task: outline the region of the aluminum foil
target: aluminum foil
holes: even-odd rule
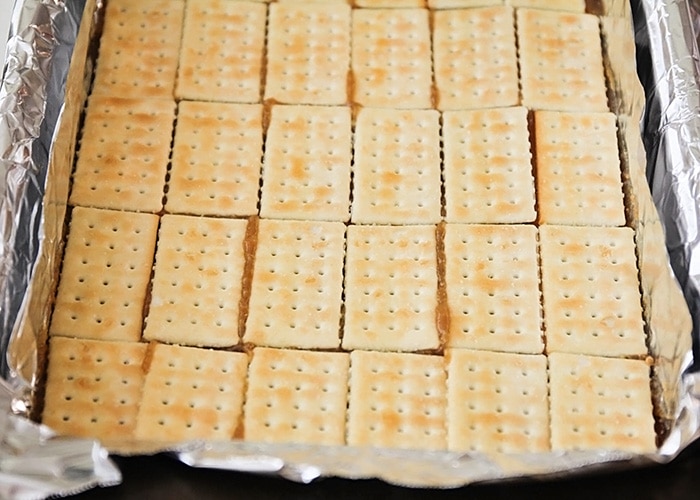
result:
[[[105,448],[92,440],[56,438],[51,430],[28,419],[30,398],[34,377],[19,372],[20,366],[7,355],[16,339],[18,322],[27,307],[26,300],[34,278],[38,255],[46,240],[44,217],[47,172],[56,126],[63,112],[67,73],[85,2],[69,1],[16,1],[14,6],[0,93],[0,240],[0,383],[0,497],[28,499],[73,494],[98,485],[111,485],[121,482],[121,474],[110,459]],[[27,349],[28,359],[37,360],[37,349],[35,344]]]
[[[107,449],[124,454],[163,451],[192,466],[275,474],[301,483],[325,476],[356,478],[378,477],[388,482],[410,486],[448,487],[520,476],[570,475],[596,468],[614,469],[670,460],[700,435],[700,375],[692,371],[693,351],[686,329],[686,316],[674,317],[669,300],[680,300],[679,288],[671,278],[665,248],[657,243],[665,238],[673,269],[692,314],[694,351],[700,354],[700,229],[698,179],[700,172],[700,87],[695,26],[700,26],[698,3],[673,0],[604,0],[597,2],[604,34],[613,40],[631,28],[627,10],[633,7],[638,74],[617,74],[613,63],[607,72],[614,90],[640,87],[613,103],[620,120],[621,140],[627,143],[631,173],[629,181],[640,195],[632,201],[644,296],[652,353],[657,361],[655,372],[658,415],[667,426],[665,442],[657,454],[641,456],[609,452],[586,452],[488,456],[484,455],[246,443],[177,443],[165,449],[162,443],[106,443],[57,437],[47,428],[33,422],[32,392],[40,379],[50,298],[63,232],[63,222],[76,134],[94,60],[94,48],[103,8],[101,0],[17,0],[12,16],[12,29],[0,92],[0,195],[0,303],[0,498],[32,498],[66,495],[94,486],[119,483],[120,474],[109,459]],[[612,63],[629,61],[634,48],[612,43],[607,48]],[[638,115],[646,96],[639,85],[640,79],[647,94],[641,122]],[[645,151],[637,149],[641,130]],[[72,56],[73,72],[67,72]],[[87,20],[79,30],[81,16]]]
[[[699,435],[700,420],[700,59],[698,49],[698,37],[700,25],[700,2],[640,0],[632,3],[635,18],[638,72],[646,92],[646,103],[642,120],[642,136],[646,153],[646,176],[664,228],[670,263],[682,289],[693,319],[692,333],[694,361],[681,380],[678,416],[673,429],[662,450],[672,456]]]

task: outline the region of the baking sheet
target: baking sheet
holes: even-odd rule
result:
[[[0,351],[8,354],[1,359],[0,405],[3,443],[0,447],[0,494],[21,492],[36,497],[74,492],[98,484],[112,484],[120,479],[103,446],[88,440],[55,439],[49,430],[24,418],[32,413],[32,392],[40,378],[43,338],[52,284],[50,270],[57,268],[73,148],[89,80],[102,7],[101,1],[46,2],[27,0],[16,2],[5,80],[0,88],[0,173],[7,190],[0,207]],[[590,452],[494,457],[448,453],[429,454],[397,450],[374,450],[246,443],[184,443],[171,448],[172,454],[189,465],[270,473],[305,483],[321,476],[378,477],[397,484],[448,487],[521,475],[572,474],[599,467],[615,468],[671,459],[699,434],[700,386],[697,373],[684,373],[692,361],[689,337],[676,335],[686,318],[667,318],[668,297],[677,292],[667,278],[666,260],[641,258],[640,264],[654,277],[644,288],[654,351],[659,362],[656,375],[661,382],[659,406],[668,422],[668,437],[658,454],[647,456]],[[634,223],[650,238],[637,242],[647,256],[659,251],[652,243],[665,235],[672,266],[695,319],[700,317],[700,272],[697,251],[699,222],[697,197],[700,140],[696,45],[692,14],[686,1],[632,0],[639,75],[646,91],[647,104],[640,123],[634,115],[642,91],[615,102],[617,112],[623,115],[620,133],[628,145],[637,145],[641,125],[646,153],[630,147],[630,165],[646,164],[646,171],[630,177],[637,193],[651,186],[654,204],[663,216],[659,219],[653,205],[642,195],[634,204]],[[630,7],[624,1],[599,2],[604,31],[610,35],[630,28],[628,19],[618,17]],[[109,447],[127,453],[162,449],[162,444],[110,443]],[[608,46],[609,57],[621,64],[631,55],[625,47]],[[627,88],[631,74],[616,74],[612,65],[611,82]],[[77,32],[84,5],[89,21]],[[692,326],[698,352],[698,320]],[[69,59],[80,70],[67,74]],[[47,176],[49,163],[54,170]]]

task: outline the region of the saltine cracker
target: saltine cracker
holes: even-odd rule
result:
[[[437,325],[437,274],[436,229],[433,225],[413,226],[351,226],[347,230],[347,248],[345,274],[345,318],[342,345],[345,350],[358,349],[393,351],[415,351],[437,349],[442,341]]]
[[[161,211],[175,117],[175,102],[168,99],[153,99],[123,98],[93,95],[89,100],[82,135],[79,146],[70,197],[70,204],[132,211],[157,213]]]
[[[153,343],[147,365],[142,400],[138,413],[135,434],[137,439],[178,442],[195,439],[209,439],[228,440],[240,436],[240,430],[248,357],[245,353],[203,349]]]
[[[327,4],[280,4],[272,3],[269,9],[266,61],[265,98],[281,103],[327,105],[341,105],[348,102],[348,75],[350,63],[350,39],[351,9],[349,5]]]
[[[270,110],[270,123],[267,130],[263,163],[260,215],[265,218],[326,220],[347,221],[349,217],[351,164],[352,158],[351,114],[349,107],[331,106],[275,105]]]
[[[251,2],[234,2],[223,0],[199,0],[192,2],[187,2],[183,34],[183,46],[180,54],[176,92],[176,96],[181,99],[252,103],[261,102],[261,86],[267,10],[265,5]]]
[[[246,440],[262,442],[290,442],[331,445],[342,445],[345,441],[345,410],[347,403],[349,357],[348,353],[288,350],[259,347],[254,349],[248,375],[249,379],[244,414],[244,431]]]
[[[55,337],[50,339],[46,385],[42,422],[60,434],[116,441],[133,438],[144,379],[142,364],[145,359],[147,344],[137,342],[119,342]]]
[[[255,258],[244,341],[258,345],[279,347],[316,348],[334,349],[339,347],[340,337],[343,259],[345,243],[345,225],[339,222],[285,221],[262,219],[259,223]]]
[[[152,214],[142,214],[78,207],[73,207],[57,295],[49,331],[49,335],[89,338],[100,340],[138,341],[141,337],[142,325],[142,316],[148,288],[155,249],[158,217]]]
[[[172,164],[168,179],[165,209],[171,213],[236,217],[258,214],[258,188],[260,181],[263,145],[262,106],[258,104],[218,103],[183,101],[179,103],[172,156]]]
[[[212,218],[178,215],[164,215],[161,220],[156,253],[151,297],[143,335],[145,339],[193,346],[226,347],[239,344],[239,303],[242,292],[242,279],[245,262],[244,245],[247,224],[247,220]]]

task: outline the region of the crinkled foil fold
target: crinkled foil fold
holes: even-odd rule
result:
[[[601,18],[607,73],[625,156],[629,219],[636,235],[650,351],[654,359],[655,408],[666,440],[656,454],[634,455],[611,452],[577,452],[511,455],[488,455],[248,443],[98,443],[90,440],[61,438],[35,422],[34,394],[41,379],[51,298],[59,265],[70,176],[81,113],[89,87],[103,7],[102,0],[18,0],[15,5],[0,95],[0,368],[0,498],[35,498],[66,495],[96,486],[119,483],[121,477],[106,451],[127,454],[167,451],[188,465],[277,475],[301,483],[321,477],[378,478],[400,485],[447,488],[477,482],[536,475],[567,476],[600,468],[608,470],[670,460],[700,435],[700,374],[692,370],[693,359],[700,359],[700,79],[696,26],[700,28],[700,2],[669,0],[600,0],[593,3]],[[691,316],[677,305],[685,297]]]

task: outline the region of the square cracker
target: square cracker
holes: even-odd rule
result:
[[[438,348],[441,341],[437,326],[437,273],[436,226],[350,226],[348,228],[345,276],[345,312],[343,348],[391,351],[418,351]]]
[[[170,441],[175,442],[194,439],[211,439],[228,440],[239,436],[248,359],[245,353],[201,349],[153,343],[144,384],[142,401],[138,413],[135,434],[137,439]]]
[[[77,157],[70,199],[71,204],[133,211],[156,212],[161,210],[175,116],[175,102],[165,99],[127,99],[104,96],[92,96],[89,100]]]
[[[477,110],[447,111],[443,113],[443,138],[446,220],[450,222],[477,223],[515,223],[532,222],[536,219],[535,202],[535,185],[532,171],[527,112],[523,107],[512,107]]]
[[[345,411],[347,403],[349,354],[339,352],[320,352],[274,349],[258,347],[254,349],[249,371],[248,387],[244,412],[244,425],[245,439],[249,441],[306,443],[330,445],[342,445],[345,441]]]
[[[618,359],[560,353],[552,353],[549,357],[549,369],[551,412],[551,437],[553,450],[601,449],[625,451],[635,453],[652,453],[656,450],[649,367],[643,360]]]
[[[354,77],[354,102],[363,106],[400,108],[427,109],[432,107],[431,47],[428,9],[354,9],[352,14],[352,45],[351,64]]]
[[[144,377],[142,365],[146,352],[147,344],[136,342],[118,342],[52,337],[49,344],[47,376],[42,423],[50,427],[59,434],[115,441],[133,438]]]
[[[165,208],[170,213],[227,216],[256,215],[263,149],[262,106],[257,104],[190,102],[182,101],[179,106]]]
[[[549,226],[540,226],[540,234],[544,322],[547,352],[564,352],[611,356],[647,356],[643,324],[633,230],[629,228]]]
[[[267,11],[265,4],[249,2],[235,2],[223,0],[198,0],[187,3],[183,34],[183,45],[180,57],[176,90],[176,97],[183,99],[254,103],[260,102],[266,18]]]
[[[264,219],[259,221],[257,245],[244,341],[259,345],[279,347],[320,348],[337,348],[340,343],[340,328],[345,226],[339,222],[282,221]]]
[[[519,104],[519,91],[513,8],[498,6],[484,8],[436,11],[433,16],[433,42],[435,81],[437,92],[437,108],[441,110],[456,109],[503,107]]]
[[[153,262],[158,224],[158,216],[151,214],[142,214],[78,207],[73,207],[70,225],[54,310],[49,331],[52,336],[65,336],[106,340],[137,341],[141,338],[143,310]]]
[[[446,449],[446,375],[443,356],[402,353],[387,353],[357,350],[350,353],[350,389],[347,422],[347,444],[351,446],[366,446],[436,450]]]
[[[456,349],[449,349],[446,354],[448,375],[447,380],[447,408],[448,446],[451,451],[515,453],[541,452],[549,450],[549,416],[547,378],[547,358],[542,355],[528,355]]]
[[[351,9],[349,5],[337,4],[271,4],[268,24],[265,98],[281,103],[338,105],[348,103],[348,75],[350,63],[350,37]]]
[[[447,346],[455,347],[526,353],[542,353],[544,345],[542,340],[537,244],[537,228],[527,225],[473,225],[447,224],[445,231],[445,266],[447,299],[450,312],[450,324]]]
[[[355,133],[353,198],[351,220],[355,223],[399,224],[403,223],[418,224],[435,223],[439,221],[441,208],[440,135],[439,113],[434,110],[403,110],[362,108],[357,116]]]
[[[568,111],[608,111],[608,106],[598,17],[594,15],[521,8],[516,11],[522,98],[522,104],[531,109],[542,109]]]
[[[347,221],[349,217],[350,191],[350,170],[352,151],[351,115],[349,107],[327,107],[284,105],[276,105],[271,108],[271,117],[266,136],[260,216],[268,218],[326,220]]]
[[[534,115],[537,183],[539,218],[541,224],[621,226],[625,224],[625,215],[615,116],[611,113],[579,113],[536,111]]]
[[[150,340],[196,346],[224,347],[236,345],[239,341],[239,303],[242,291],[242,279],[245,261],[244,242],[247,224],[245,220],[211,218],[176,215],[164,215],[161,220],[150,303],[143,337]]]
[[[106,5],[103,28],[92,93],[96,94],[126,97],[153,98],[172,98],[174,89],[181,41],[181,35],[185,4],[184,0],[157,0],[146,2],[139,0],[110,0]]]

